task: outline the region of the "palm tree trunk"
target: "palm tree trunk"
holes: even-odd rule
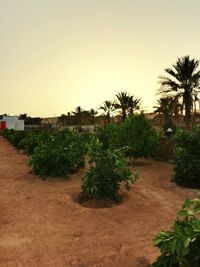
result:
[[[185,111],[185,125],[186,129],[190,129],[191,123],[191,106],[190,95],[189,93],[185,93],[184,95]]]
[[[122,110],[122,121],[124,122],[126,118],[126,111],[124,110]]]
[[[108,125],[110,122],[110,112],[108,112],[106,117],[107,123]]]

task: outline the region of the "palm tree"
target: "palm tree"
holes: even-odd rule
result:
[[[130,96],[129,93],[125,92],[118,92],[120,93],[116,94],[117,100],[118,102],[115,103],[115,108],[117,109],[121,109],[122,115],[122,121],[124,122],[126,118],[127,114],[133,115],[133,113],[135,109],[139,109],[139,104],[141,100],[133,96]]]
[[[129,99],[129,105],[128,112],[131,116],[132,114],[133,116],[134,110],[140,109],[140,105],[141,99],[137,98],[133,96],[130,96]]]
[[[174,68],[166,68],[165,71],[169,76],[161,76],[160,81],[161,85],[160,92],[165,94],[174,93],[173,96],[179,99],[182,99],[183,106],[185,111],[185,124],[186,128],[190,128],[191,120],[191,112],[193,108],[193,103],[194,95],[199,92],[200,73],[197,69],[199,65],[199,60],[192,59],[191,60],[189,56],[185,56],[177,59],[176,63],[172,67]]]
[[[90,112],[91,120],[92,124],[95,124],[95,116],[96,116],[98,112],[92,108],[91,110],[90,108],[89,114]]]
[[[24,113],[19,115],[19,119],[24,120],[25,121],[27,117],[27,113]]]
[[[67,116],[65,114],[61,114],[60,118],[59,116],[58,119],[60,123],[61,121],[63,128],[66,124],[66,120]]]
[[[76,121],[76,124],[81,125],[82,123],[83,112],[84,112],[82,108],[79,106],[78,106],[74,109],[76,110],[72,112],[75,117]]]
[[[157,101],[157,106],[155,106],[153,107],[157,109],[155,109],[154,112],[164,116],[164,128],[171,127],[172,125],[172,117],[173,113],[177,112],[176,103],[174,103],[174,98],[169,96],[166,97],[162,97],[158,100]]]
[[[107,123],[109,124],[110,122],[111,113],[114,111],[114,106],[112,102],[110,101],[106,101],[108,100],[104,101],[102,106],[100,106],[100,109],[103,110],[106,118]]]

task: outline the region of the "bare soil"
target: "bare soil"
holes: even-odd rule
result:
[[[69,267],[73,266],[78,267],[148,267],[160,253],[154,246],[152,240],[161,229],[169,229],[173,222],[185,198],[196,196],[195,190],[178,187],[169,181],[174,165],[164,162],[141,159],[135,168],[140,172],[140,180],[127,192],[122,192],[125,196],[123,202],[119,205],[113,205],[107,208],[91,208],[83,206],[76,200],[81,190],[81,178],[86,170],[82,170],[72,175],[68,180],[60,178],[49,178],[44,180],[30,173],[29,160],[27,156],[17,151],[0,136],[0,267]]]

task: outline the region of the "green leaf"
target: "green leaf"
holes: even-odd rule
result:
[[[184,217],[188,216],[188,212],[185,210],[180,210],[177,215],[183,217]]]
[[[177,240],[175,239],[173,239],[171,245],[171,250],[173,254],[176,250],[176,244]]]
[[[196,219],[192,222],[194,223],[195,227],[194,231],[200,231],[200,220]]]
[[[191,206],[193,204],[191,200],[190,199],[186,199],[183,205],[183,208],[187,208]]]
[[[188,210],[187,214],[188,212],[188,216],[189,214],[190,216],[194,215],[194,211],[192,210]]]
[[[183,243],[184,245],[184,247],[188,247],[189,243],[190,245],[191,238],[187,237],[188,238],[185,238]]]

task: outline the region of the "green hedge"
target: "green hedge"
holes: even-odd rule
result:
[[[175,138],[175,149],[174,153],[175,155],[174,162],[175,168],[174,166],[173,180],[178,184],[183,186],[194,187],[200,187],[200,126],[199,126],[192,128],[192,131],[188,131],[179,129],[176,133]]]
[[[100,129],[97,134],[98,138],[102,142],[105,149],[111,149],[127,147],[126,155],[135,159],[139,157],[151,157],[155,156],[159,141],[160,138],[158,133],[153,127],[150,121],[145,118],[144,114],[137,114],[128,117],[123,124],[110,124],[105,127]]]
[[[19,149],[23,149],[25,152],[31,156],[30,163],[32,169],[34,173],[39,175],[62,176],[67,176],[72,172],[80,168],[84,167],[85,163],[84,156],[86,152],[86,143],[90,141],[90,136],[73,133],[66,129],[64,131],[58,132],[41,131],[33,132],[22,132],[11,130],[4,130],[3,136],[16,147]]]

